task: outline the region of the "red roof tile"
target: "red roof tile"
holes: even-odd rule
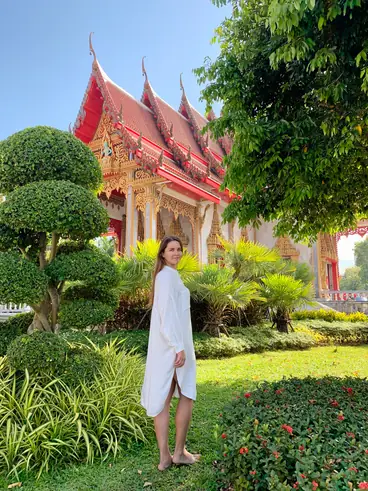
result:
[[[137,100],[127,92],[113,82],[101,69],[101,73],[104,79],[106,87],[118,112],[122,106],[122,117],[125,125],[139,133],[142,132],[143,137],[147,138],[158,145],[163,149],[168,150],[167,146],[160,132],[157,127],[151,110],[142,103]]]
[[[191,146],[191,151],[199,157],[203,159],[204,158],[200,147],[196,140],[195,140],[191,129],[188,120],[159,97],[156,94],[156,100],[159,107],[165,120],[169,127],[173,124],[173,135],[177,143],[178,143],[186,147],[187,151]]]

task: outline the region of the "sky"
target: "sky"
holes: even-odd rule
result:
[[[354,245],[359,242],[365,239],[365,237],[361,237],[356,234],[346,237],[342,236],[338,242],[338,247],[339,263],[340,269],[339,267],[340,274],[343,274],[346,267],[354,266]]]
[[[214,30],[230,12],[230,7],[217,8],[208,0],[120,0],[116,1],[78,0],[0,0],[0,58],[2,66],[0,80],[2,99],[0,118],[0,140],[28,126],[49,125],[65,130],[75,121],[91,73],[92,59],[89,55],[88,35],[94,31],[94,48],[101,66],[112,80],[139,99],[143,90],[141,63],[142,57],[146,55],[146,68],[151,83],[155,91],[177,110],[181,97],[179,78],[181,72],[189,100],[200,110],[204,111],[204,103],[199,103],[200,90],[191,69],[201,66],[206,56],[216,57],[219,45],[210,45]]]

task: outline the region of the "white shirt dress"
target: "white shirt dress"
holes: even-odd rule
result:
[[[192,400],[196,400],[196,363],[193,342],[190,312],[190,292],[184,285],[177,270],[166,266],[156,275],[154,300],[152,308],[148,350],[145,374],[141,397],[141,404],[146,410],[148,416],[154,417],[161,413],[170,390],[175,371],[178,383],[182,394]],[[176,354],[185,349],[186,359],[184,366],[175,369],[174,365]],[[173,396],[179,397],[177,385]]]

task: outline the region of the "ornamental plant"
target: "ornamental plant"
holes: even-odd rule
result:
[[[320,379],[309,378],[303,379],[286,379],[272,383],[263,383],[254,392],[246,391],[232,401],[222,413],[217,429],[221,458],[220,466],[226,479],[230,481],[236,491],[241,490],[325,490],[366,489],[360,485],[368,480],[368,413],[366,402],[368,383],[365,379],[327,377]]]
[[[76,316],[83,310],[84,322],[80,321],[78,327],[92,324],[97,320],[102,322],[113,315],[111,300],[106,308],[103,298],[109,297],[109,292],[119,280],[113,260],[88,242],[106,231],[108,224],[108,214],[95,195],[102,182],[101,170],[97,160],[90,149],[69,133],[48,127],[33,127],[15,134],[0,143],[0,194],[6,195],[6,200],[0,204],[0,303],[18,303],[31,305],[35,315],[28,331],[37,330],[55,332],[58,326],[60,310],[67,301],[70,309]],[[70,286],[78,284],[80,289],[70,293],[67,300],[63,295],[66,283]],[[82,305],[85,291],[94,288],[95,295]]]

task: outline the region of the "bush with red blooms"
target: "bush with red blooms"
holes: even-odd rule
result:
[[[272,383],[263,383],[254,392],[246,391],[234,398],[222,413],[218,427],[220,450],[221,477],[236,490],[280,490],[284,491],[296,489],[307,491],[368,489],[368,407],[366,403],[368,387],[368,381],[364,379],[327,377],[322,379],[286,379]]]

